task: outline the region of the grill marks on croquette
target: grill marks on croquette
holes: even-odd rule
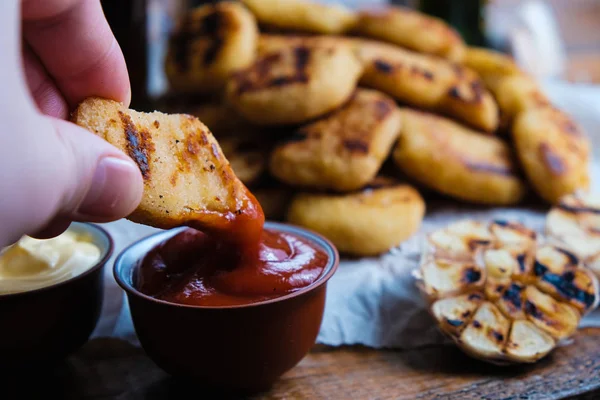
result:
[[[373,65],[377,71],[387,74],[390,74],[404,68],[408,68],[404,64],[396,62],[394,63],[379,59],[373,60]],[[421,77],[429,81],[435,81],[435,75],[429,70],[413,65],[409,69],[412,76]]]
[[[458,86],[451,87],[448,91],[448,96],[449,96],[464,103],[477,104],[482,102],[485,91],[485,89],[482,82],[478,80],[473,80],[467,84],[467,90],[462,89]]]
[[[493,152],[488,150],[484,155],[475,152],[458,144],[449,137],[443,125],[439,125],[439,119],[428,114],[417,111],[412,111],[414,115],[418,115],[427,120],[428,124],[425,129],[427,129],[432,142],[437,142],[437,147],[446,155],[452,157],[459,162],[466,168],[476,173],[483,173],[509,177],[513,177],[518,175],[518,171],[515,165],[512,155],[507,147],[503,145],[497,145]],[[501,143],[498,138],[486,137],[481,138],[467,131],[463,133],[465,140],[474,140],[497,141]]]
[[[544,163],[549,169],[552,174],[558,176],[562,175],[568,171],[568,167],[563,160],[558,152],[554,151],[549,143],[541,143],[539,146],[539,154]]]
[[[477,78],[467,76],[465,68],[453,63],[452,67],[455,77],[457,83],[462,83],[462,85],[453,85],[448,89],[447,94],[450,97],[461,102],[471,104],[478,104],[482,102],[485,92],[485,88],[483,82]],[[378,59],[373,60],[373,67],[378,71],[385,74],[391,74],[403,69],[407,69],[413,77],[419,77],[431,82],[436,79],[434,73],[424,68],[414,65],[408,66],[398,62],[390,62],[386,60]]]
[[[136,163],[140,169],[144,180],[150,180],[153,163],[152,157],[155,151],[155,146],[152,139],[152,135],[148,130],[138,129],[129,115],[119,111],[119,115],[126,144],[126,149],[128,154]],[[180,173],[187,173],[191,172],[197,162],[198,155],[202,149],[211,143],[207,136],[211,133],[193,128],[191,120],[184,128],[185,135],[182,140],[178,139],[174,141],[176,158],[178,167],[169,177],[169,181],[173,186],[177,185]],[[206,159],[202,168],[205,172],[213,172],[217,169],[216,165],[220,162],[220,154],[216,145],[212,144],[211,149],[212,160]],[[159,130],[160,123],[156,120],[152,125]],[[230,176],[224,176],[224,180],[230,180]],[[226,171],[222,172],[227,175]]]
[[[219,149],[215,144],[210,144],[208,136],[212,134],[207,131],[200,130],[193,128],[193,117],[189,117],[188,123],[183,125],[183,130],[186,134],[183,140],[175,140],[176,151],[176,155],[178,162],[178,167],[169,178],[172,185],[176,185],[178,180],[179,173],[189,173],[195,168],[198,161],[198,156],[204,148],[210,145],[210,152],[212,159],[208,158],[203,161],[201,167],[204,172],[211,173],[217,171],[217,166],[222,162]],[[231,181],[232,179],[226,169],[221,170],[222,176],[225,181]]]
[[[234,75],[234,79],[238,79],[238,94],[270,88],[285,86],[297,83],[308,83],[309,79],[308,72],[308,68],[311,58],[311,49],[305,46],[298,46],[293,48],[292,55],[293,59],[291,63],[293,65],[291,73],[285,74],[274,74],[273,70],[276,65],[284,62],[282,53],[278,52],[267,54],[255,62],[255,64],[247,69]]]
[[[205,15],[199,18],[193,14],[189,15],[186,20],[181,31],[174,35],[170,42],[174,50],[174,55],[176,63],[181,71],[187,71],[191,67],[190,62],[190,57],[193,52],[192,46],[199,40],[203,40],[207,43],[203,50],[202,60],[203,66],[209,66],[215,62],[225,43],[225,32],[231,27],[234,22],[223,9],[216,8],[216,9]]]
[[[397,107],[392,99],[380,99],[376,100],[362,98],[356,91],[341,108],[322,117],[314,123],[298,128],[289,136],[281,141],[281,145],[288,145],[297,147],[303,143],[307,143],[311,141],[320,141],[323,137],[324,131],[328,136],[341,138],[339,146],[349,153],[368,155],[371,149],[371,144],[374,138],[373,132],[378,124],[385,120]],[[370,116],[361,121],[362,125],[350,116],[354,113],[363,113]]]
[[[134,160],[140,169],[143,177],[146,181],[150,178],[151,170],[151,156],[155,149],[151,135],[147,130],[138,130],[128,114],[118,111],[121,121],[126,143],[127,154]]]
[[[207,132],[202,131],[196,132],[188,126],[185,130],[186,134],[184,138],[176,143],[177,149],[177,155],[179,163],[179,169],[183,172],[187,172],[191,171],[191,166],[197,160],[197,155],[203,147],[207,146],[209,142],[207,136]]]

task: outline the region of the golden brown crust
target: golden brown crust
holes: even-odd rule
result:
[[[302,193],[295,196],[289,209],[287,218],[289,222],[302,226],[320,233],[330,239],[342,253],[360,256],[374,256],[385,252],[398,245],[417,231],[421,224],[425,209],[425,204],[419,193],[412,187],[388,178],[378,177],[363,189],[353,193],[341,195],[310,193]]]
[[[459,34],[444,21],[404,7],[387,7],[382,11],[364,11],[359,14],[359,20],[355,29],[358,34],[388,42],[421,53],[430,54],[446,58],[452,61],[460,62],[464,56],[465,50],[465,45]]]
[[[255,57],[258,34],[257,24],[252,14],[243,6],[238,3],[227,1],[212,5],[204,5],[192,10],[185,18],[180,26],[171,38],[165,64],[166,74],[174,90],[182,92],[214,92],[223,88],[230,74],[239,69],[244,68],[251,64]]]
[[[129,109],[114,101],[97,98],[88,98],[79,105],[72,116],[73,122],[89,130],[130,155],[142,172],[144,179],[144,194],[140,205],[128,218],[133,221],[165,229],[186,225],[200,229],[217,231],[226,229],[229,216],[239,216],[246,212],[250,213],[254,198],[236,176],[209,129],[194,117],[183,114],[168,115],[157,112],[151,113],[140,113]]]
[[[356,15],[350,10],[340,5],[330,5],[320,4],[314,1],[302,0],[242,0],[243,3],[253,12],[260,23],[268,26],[290,31],[318,33],[323,34],[340,34],[345,32],[352,28],[355,24],[357,19]]]
[[[522,75],[523,73],[519,68],[511,57],[502,53],[493,50],[475,47],[467,47],[463,63],[464,65],[477,72],[488,87],[495,92],[498,82],[502,79],[511,76]]]
[[[351,191],[361,188],[374,178],[388,155],[400,129],[400,114],[394,101],[387,96],[373,90],[359,89],[344,106],[325,117],[295,131],[293,135],[277,146],[271,156],[270,169],[272,174],[286,183],[297,186],[340,191]]]
[[[494,92],[497,101],[501,112],[501,117],[505,126],[509,126],[510,123],[514,123],[515,118],[521,113],[531,109],[551,107],[551,103],[547,96],[542,92],[538,84],[531,78],[525,75],[514,75],[500,79]]]
[[[587,189],[589,185],[589,164],[590,144],[581,129],[569,116],[553,107],[549,99],[544,95],[536,81],[518,68],[509,57],[489,50],[471,48],[467,52],[465,63],[479,72],[495,95],[501,112],[504,126],[512,124],[513,142],[521,164],[530,182],[540,196],[547,201],[554,204],[558,202],[561,197],[572,193],[579,189]]]
[[[251,92],[299,83],[307,83],[309,78],[308,75],[308,65],[310,60],[313,56],[313,52],[309,47],[301,46],[297,46],[292,49],[292,57],[289,61],[290,67],[286,72],[275,76],[274,69],[282,67],[284,55],[280,52],[275,52],[261,58],[251,67],[247,69],[242,73],[236,75],[232,78],[236,83],[237,94],[240,95],[247,92]]]
[[[258,38],[257,53],[261,56],[290,48],[299,47],[306,47],[310,48],[319,47],[332,48],[344,47],[356,53],[356,39],[349,37],[333,35],[293,35],[270,34],[262,33]]]
[[[331,111],[343,104],[352,95],[363,68],[353,52],[345,47],[337,47],[329,44],[307,43],[293,46],[282,47],[262,54],[251,67],[239,72],[232,77],[227,88],[228,100],[239,113],[252,122],[263,125],[285,125],[305,122]]]
[[[509,56],[489,49],[473,48],[468,48],[464,62],[466,66],[477,72],[495,97],[499,107],[501,116],[501,124],[505,127],[509,127],[518,114],[529,109],[550,106],[550,101],[542,92],[535,80],[519,68]]]
[[[516,164],[509,146],[498,138],[482,135],[448,119],[430,114],[408,109],[402,109],[402,128],[399,141],[393,155],[395,161],[404,173],[423,184],[449,196],[477,203],[505,205],[519,203],[526,194],[526,186],[518,176]]]
[[[355,52],[365,67],[360,83],[379,90],[394,97],[402,102],[421,108],[439,111],[457,118],[473,126],[492,131],[498,126],[498,110],[494,101],[474,72],[468,68],[434,57],[405,50],[396,46],[369,40],[335,36],[287,36],[262,34],[259,39],[258,51],[260,55],[294,46],[331,46],[348,48]]]
[[[556,109],[549,107],[542,108],[532,108],[519,114],[513,125],[513,139],[518,157],[529,180],[540,196],[550,203],[555,204],[564,196],[589,187],[589,180],[590,144],[580,127],[566,114]]]
[[[351,42],[361,58],[365,69],[360,84],[380,90],[411,106],[437,111],[456,118],[467,124],[487,132],[493,132],[498,126],[498,108],[496,102],[475,73],[466,67],[432,56],[411,52],[392,45],[365,40],[357,39]]]

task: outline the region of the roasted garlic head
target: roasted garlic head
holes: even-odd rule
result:
[[[582,316],[596,307],[599,299],[598,281],[594,274],[586,268],[576,255],[560,247],[547,243],[532,230],[516,222],[498,221],[487,223],[463,220],[428,235],[420,266],[418,285],[431,303],[431,312],[442,330],[456,342],[460,348],[472,356],[497,364],[534,362],[542,358],[576,331]]]

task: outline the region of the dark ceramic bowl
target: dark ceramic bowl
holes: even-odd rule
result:
[[[329,257],[328,263],[321,277],[313,284],[296,292],[274,299],[253,304],[240,306],[204,307],[175,304],[153,298],[139,292],[134,286],[137,270],[143,258],[151,249],[178,233],[180,229],[159,233],[146,238],[125,249],[116,260],[114,272],[116,280],[127,293],[132,317],[136,332],[141,344],[148,355],[159,367],[176,377],[193,378],[193,382],[201,382],[212,387],[246,391],[257,391],[266,389],[284,373],[292,368],[304,357],[314,344],[321,325],[325,303],[327,281],[336,271],[339,261],[337,250],[329,241],[319,235],[293,226],[267,222],[265,228],[294,234],[305,238],[325,251]]]
[[[81,274],[67,280],[48,287],[20,293],[0,295],[0,370],[9,370],[16,371],[59,362],[86,343],[96,326],[101,311],[103,300],[103,268],[113,252],[113,243],[108,233],[97,225],[81,223],[72,223],[68,230],[89,234],[101,251],[101,257],[97,264]]]

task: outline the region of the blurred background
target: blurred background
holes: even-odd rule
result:
[[[351,7],[370,8],[390,3],[414,8],[446,20],[460,32],[469,44],[489,47],[511,54],[523,68],[541,80],[562,81],[590,85],[600,85],[600,0],[366,0],[319,0],[325,3],[340,3]],[[183,12],[189,8],[215,1],[197,0],[102,0],[106,15],[124,51],[130,72],[134,96],[132,106],[139,109],[152,109],[157,100],[167,92],[168,88],[163,71],[163,60],[169,35]]]

